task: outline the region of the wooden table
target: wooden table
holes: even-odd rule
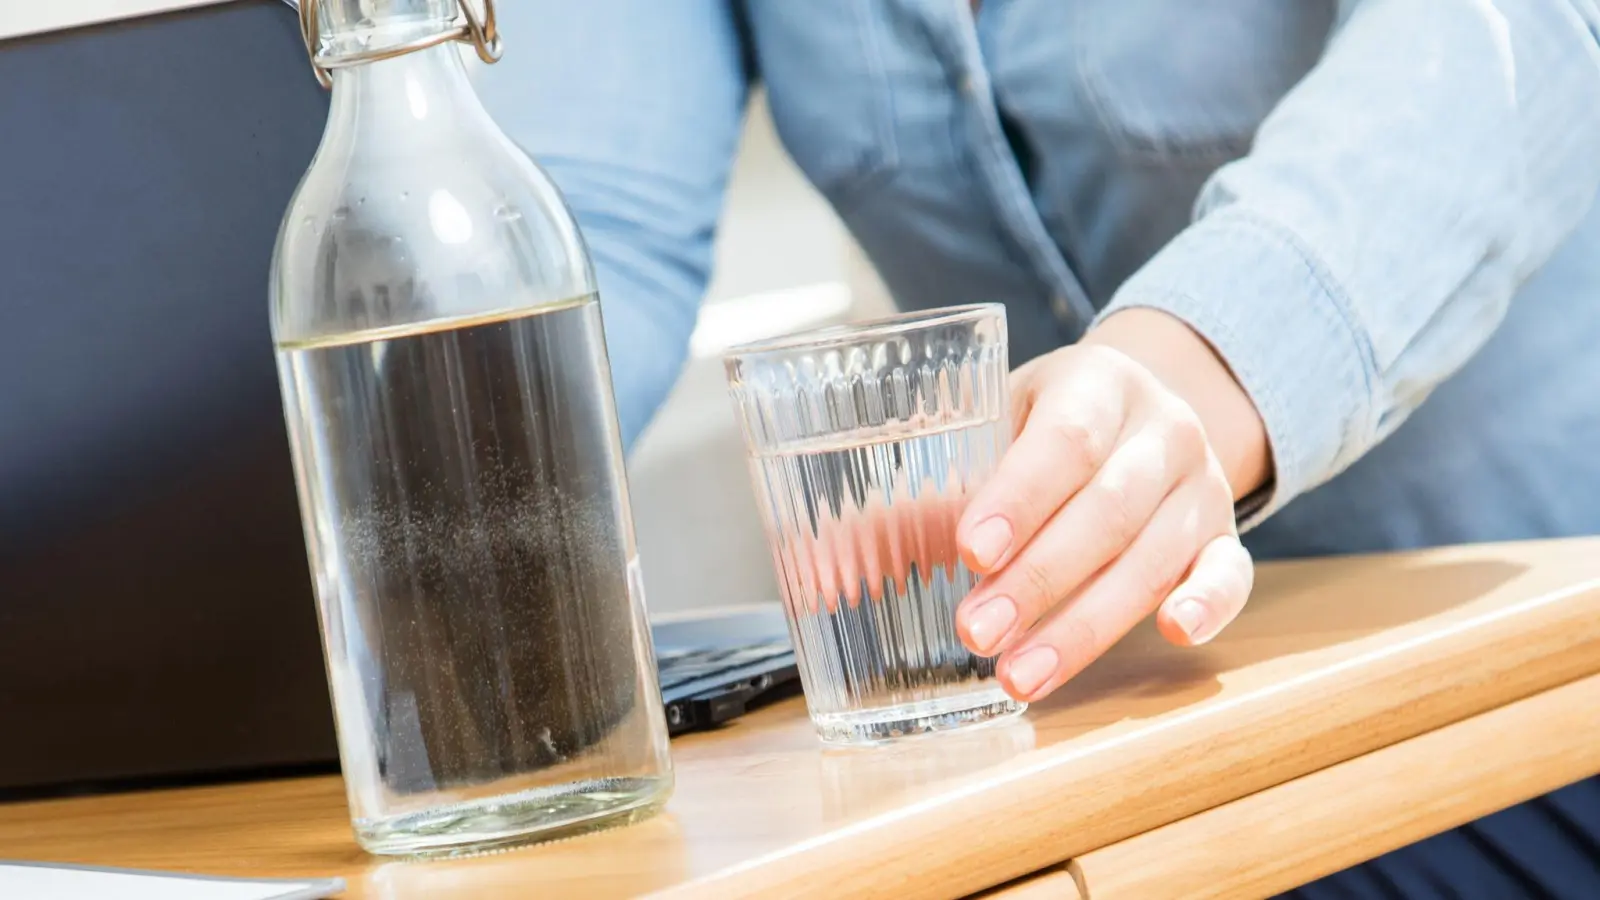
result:
[[[387,900],[583,896],[956,897],[992,889],[991,897],[1076,897],[1085,883],[1096,898],[1267,894],[1600,770],[1600,539],[1498,545],[1263,566],[1251,609],[1216,642],[1198,650],[1177,650],[1143,628],[1053,698],[1012,725],[864,750],[825,750],[815,741],[798,700],[759,711],[720,731],[674,742],[679,787],[665,814],[638,826],[478,859],[431,863],[383,861],[362,855],[349,834],[340,782],[328,777],[0,806],[0,857],[264,876],[344,876],[351,896]]]

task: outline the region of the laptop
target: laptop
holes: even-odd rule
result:
[[[711,728],[730,721],[755,707],[799,692],[796,660],[782,607],[776,602],[690,612],[679,615],[658,617],[651,622],[667,724],[671,735]]]

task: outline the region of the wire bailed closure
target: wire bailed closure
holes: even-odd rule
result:
[[[463,24],[457,28],[395,45],[334,57],[319,54],[319,16],[320,0],[299,0],[297,5],[302,35],[318,82],[326,89],[332,87],[331,69],[368,63],[396,57],[454,40],[473,45],[480,59],[491,64],[499,61],[504,51],[497,25],[494,0],[483,0],[484,12],[480,17],[470,0],[458,0]]]

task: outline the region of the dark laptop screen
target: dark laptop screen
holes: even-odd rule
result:
[[[173,774],[332,764],[336,753],[271,353],[266,296],[267,273],[279,216],[318,143],[328,101],[309,73],[293,10],[273,0],[244,1],[0,43],[0,556],[0,789]]]

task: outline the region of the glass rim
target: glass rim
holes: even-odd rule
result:
[[[930,327],[972,321],[1004,313],[1004,304],[997,302],[983,302],[896,313],[864,320],[805,329],[789,334],[735,345],[724,350],[721,357],[727,361],[785,351],[812,350],[851,343],[866,339],[885,338]]]

